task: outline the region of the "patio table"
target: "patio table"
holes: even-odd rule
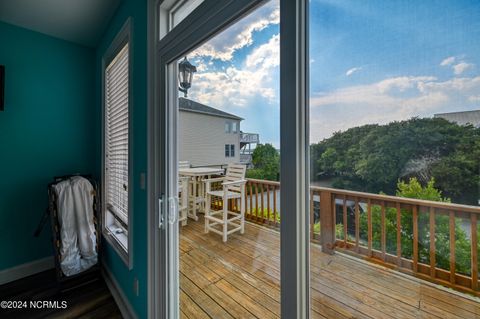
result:
[[[220,168],[204,167],[196,167],[192,168],[179,168],[179,175],[184,176],[191,178],[191,181],[189,189],[189,204],[192,203],[192,206],[189,205],[188,213],[188,217],[193,219],[196,221],[198,220],[197,211],[197,204],[200,204],[200,210],[205,202],[205,184],[203,183],[204,177],[209,178],[213,175],[219,175],[224,173],[224,170]]]

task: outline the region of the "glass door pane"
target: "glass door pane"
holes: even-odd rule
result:
[[[180,315],[186,318],[280,318],[280,226],[279,138],[279,1],[270,1],[252,12],[177,60],[175,64],[178,71],[179,97],[177,103],[177,140],[179,219],[179,288]]]
[[[476,1],[342,1],[310,1],[310,146],[311,184],[310,191],[311,317],[364,317],[385,318],[416,317],[476,317],[480,309],[479,300],[471,297],[480,295],[478,277],[479,188],[480,174],[480,42],[475,40],[480,37],[480,4]]]

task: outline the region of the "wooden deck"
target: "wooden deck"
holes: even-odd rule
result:
[[[245,235],[235,234],[230,237],[225,245],[218,234],[203,234],[203,218],[197,222],[189,220],[187,226],[181,227],[180,246],[180,306],[182,318],[280,318],[280,308],[279,233],[263,227],[247,223]],[[442,288],[415,278],[411,278],[386,268],[355,259],[341,254],[329,255],[322,253],[319,246],[312,245],[311,254],[311,318],[480,318],[480,299]]]

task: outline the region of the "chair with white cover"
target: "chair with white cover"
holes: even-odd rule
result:
[[[188,215],[189,184],[190,179],[187,177],[179,177],[178,186],[179,208],[178,207],[179,215],[179,223],[180,221],[182,226],[183,226],[187,225]]]
[[[211,231],[223,236],[223,242],[226,242],[229,235],[239,230],[242,235],[244,232],[245,216],[245,185],[247,181],[245,179],[246,166],[239,164],[229,164],[226,173],[224,177],[209,179],[205,179],[206,187],[205,224],[205,233]],[[229,210],[228,201],[240,199],[240,212]],[[212,198],[218,198],[223,202],[221,210],[211,210],[211,206]],[[212,190],[212,183],[222,182],[222,190]]]

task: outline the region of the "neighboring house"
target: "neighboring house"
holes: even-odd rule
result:
[[[240,162],[240,123],[243,119],[237,116],[185,98],[179,98],[179,125],[178,129],[179,157],[179,161],[189,161],[192,166],[214,166]]]
[[[442,118],[447,120],[451,122],[457,123],[459,125],[464,125],[471,124],[475,127],[479,128],[480,126],[480,110],[475,110],[471,111],[455,112],[447,113],[443,113],[435,114],[434,117],[437,118]]]

